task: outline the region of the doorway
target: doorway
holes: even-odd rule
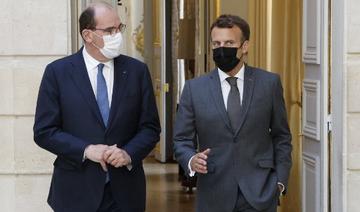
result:
[[[304,176],[311,176],[303,174],[304,164],[308,164],[303,158],[303,149],[302,118],[303,104],[302,99],[305,68],[302,55],[303,43],[302,31],[303,27],[303,0],[285,1],[257,1],[241,0],[237,1],[223,0],[201,0],[197,1],[183,0],[171,0],[171,6],[171,16],[162,17],[169,19],[171,24],[164,25],[168,28],[158,28],[161,21],[156,21],[150,26],[159,32],[149,34],[145,38],[160,35],[163,30],[170,32],[171,40],[162,44],[171,46],[171,51],[166,53],[171,56],[171,67],[165,73],[172,81],[163,82],[169,90],[167,95],[172,95],[171,100],[172,106],[167,110],[166,115],[174,120],[177,105],[184,81],[193,77],[199,76],[211,70],[214,66],[211,53],[209,31],[210,26],[217,16],[224,13],[230,13],[241,16],[249,22],[251,30],[250,43],[250,50],[247,61],[250,65],[278,73],[281,77],[284,89],[284,95],[288,112],[288,117],[293,137],[293,163],[287,195],[281,199],[281,206],[278,211],[300,211],[307,207],[302,204],[303,197],[302,192],[310,192],[303,189],[305,185],[309,185],[307,182],[303,183]],[[152,14],[145,19],[156,19],[162,13],[151,8]],[[154,0],[147,3],[160,8],[160,4],[165,1]],[[162,140],[164,147],[173,141],[169,135],[168,139]],[[170,133],[173,121],[170,126],[166,126],[166,133]],[[163,84],[161,84],[155,88],[161,91]],[[153,37],[149,43],[156,41]],[[150,63],[158,60],[150,59]],[[328,192],[322,194],[328,197]],[[329,167],[325,163],[321,166]],[[155,79],[156,83],[162,81]],[[156,71],[162,70],[155,67]],[[160,147],[157,152],[162,152]],[[165,107],[169,108],[169,104]]]

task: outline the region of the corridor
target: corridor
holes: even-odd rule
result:
[[[147,212],[191,212],[195,211],[194,208],[195,192],[192,194],[187,194],[186,189],[182,187],[178,179],[178,165],[175,163],[167,163],[165,164],[157,162],[154,158],[149,158],[145,160],[144,167],[146,176],[147,184]]]

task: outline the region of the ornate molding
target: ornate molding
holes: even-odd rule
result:
[[[320,38],[321,30],[320,25],[321,17],[321,13],[320,0],[304,0],[303,3],[303,58],[303,62],[309,64],[320,64],[320,55],[321,43]]]
[[[320,82],[317,80],[313,80],[305,79],[303,82],[303,134],[307,137],[320,141],[320,86]]]
[[[319,161],[320,163],[319,157],[311,154],[305,153],[303,153],[302,156],[302,197],[303,201],[302,206],[302,211],[305,212],[312,211],[316,212],[320,212],[320,166]],[[310,204],[306,202],[311,202],[315,204]],[[310,207],[312,208],[306,208],[308,207],[306,206]]]
[[[132,40],[135,45],[136,50],[140,52],[140,53],[144,58],[144,19],[142,19],[140,23],[135,29],[133,34],[132,35]]]

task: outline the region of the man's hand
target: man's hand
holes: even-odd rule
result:
[[[278,182],[278,188],[280,195],[282,195],[285,189],[285,188],[283,184]]]
[[[105,151],[103,158],[107,163],[117,168],[120,167],[129,165],[131,163],[131,159],[127,152],[120,148],[119,148],[115,145],[111,146]]]
[[[191,169],[196,172],[199,173],[206,174],[207,172],[207,163],[206,161],[208,157],[209,152],[210,154],[210,150],[209,148],[205,150],[205,151],[197,153],[192,159],[190,163]]]
[[[100,163],[104,171],[107,172],[106,162],[103,157],[104,154],[107,149],[108,151],[109,146],[101,144],[96,144],[98,145],[91,145],[87,146],[84,153],[86,158],[94,162]]]

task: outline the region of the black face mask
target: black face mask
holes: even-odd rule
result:
[[[217,67],[221,69],[221,70],[225,72],[229,72],[235,68],[238,64],[240,61],[240,60],[237,56],[238,47],[220,47],[213,49],[213,59]],[[241,46],[238,48],[241,48],[242,44]]]

